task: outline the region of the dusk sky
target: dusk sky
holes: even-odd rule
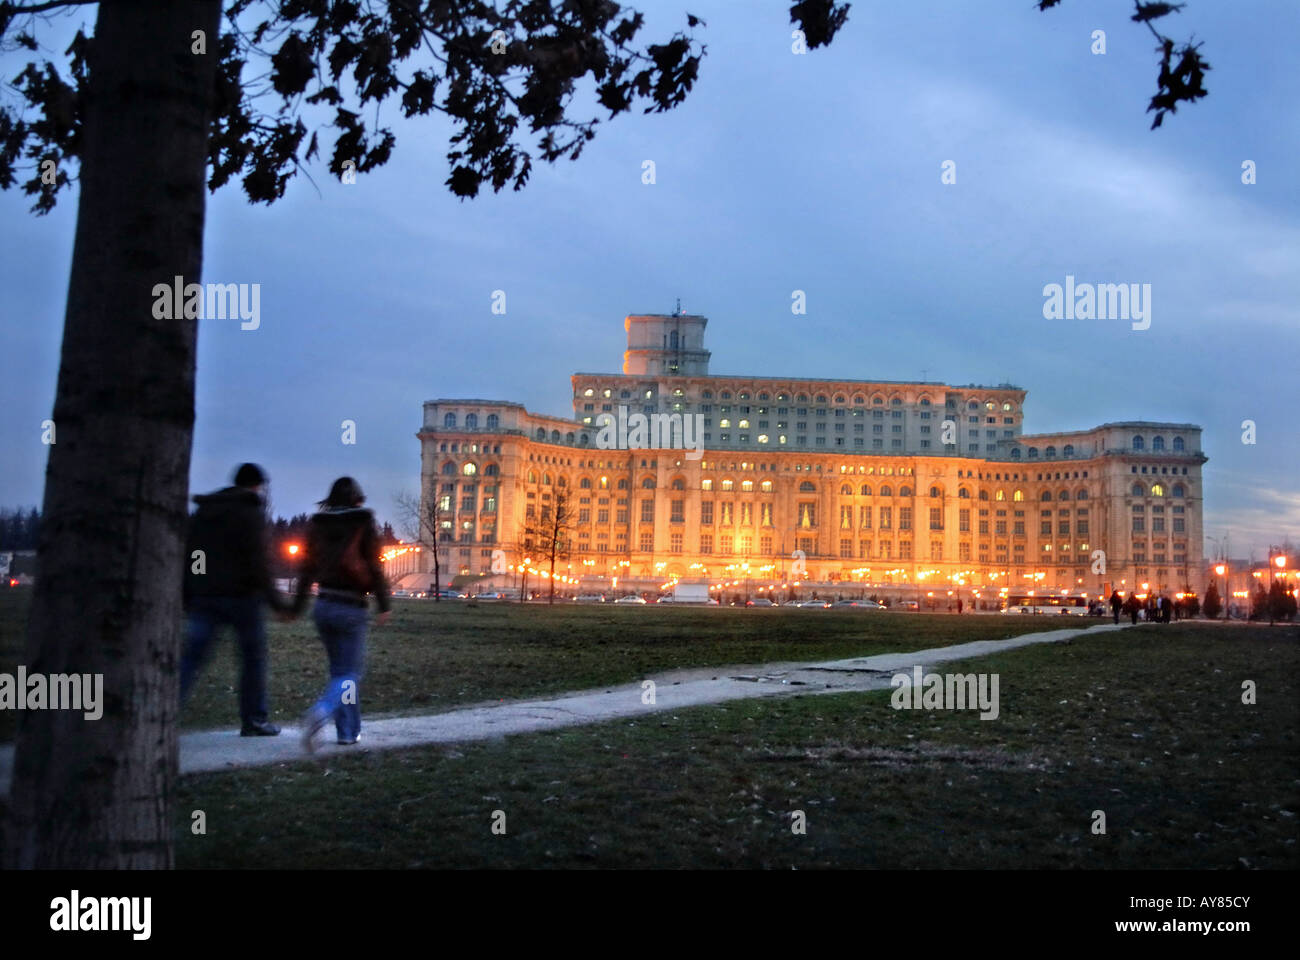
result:
[[[1125,0],[1072,0],[1041,14],[1029,0],[1005,4],[926,0],[853,4],[847,24],[828,49],[793,55],[787,1],[678,0],[637,4],[647,15],[643,44],[685,28],[687,9],[708,23],[693,33],[708,46],[699,82],[683,106],[662,115],[625,114],[601,126],[579,161],[537,166],[526,189],[460,202],[446,190],[448,124],[438,117],[404,121],[393,103],[381,115],[399,139],[389,165],[343,186],[318,162],[275,207],[250,206],[235,183],[209,198],[203,281],[261,284],[261,329],[243,332],[237,320],[201,324],[192,494],[226,485],[237,462],[257,460],[271,473],[273,508],[281,516],[312,510],[337,475],[355,475],[381,518],[396,520],[393,495],[418,489],[421,403],[441,396],[515,400],[538,412],[572,417],[570,373],[620,371],[625,314],[683,310],[707,316],[712,373],[1015,384],[1027,389],[1025,432],[1084,429],[1109,421],[1146,419],[1196,423],[1204,427],[1206,536],[1231,535],[1232,556],[1263,555],[1270,543],[1300,539],[1300,379],[1300,151],[1294,75],[1300,4],[1196,0],[1159,24],[1172,37],[1204,40],[1209,96],[1149,130],[1157,67],[1153,38]],[[1,194],[3,315],[0,507],[39,505],[46,457],[39,426],[51,413],[77,205],[67,191],[50,217],[30,215],[31,198],[16,190]],[[1151,328],[1136,332],[1126,320],[1044,320],[1042,287],[1070,275],[1080,282],[1151,284]],[[61,52],[76,23],[93,21],[93,11],[76,11],[39,39]],[[807,292],[808,315],[791,315],[791,291]],[[341,443],[343,419],[357,422],[357,444]],[[9,55],[0,65],[9,80],[27,59]],[[1095,29],[1106,31],[1106,55],[1090,53]],[[642,161],[656,162],[656,184],[642,184]],[[490,312],[496,289],[508,296],[505,316]],[[1256,422],[1257,443],[1242,443],[1242,421]],[[941,184],[941,164],[955,162],[956,184]],[[1244,160],[1256,163],[1257,184],[1242,184]],[[607,116],[585,96],[577,114]]]

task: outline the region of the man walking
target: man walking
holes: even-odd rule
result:
[[[268,564],[263,493],[267,476],[257,464],[245,463],[236,470],[233,486],[193,498],[198,508],[190,519],[184,587],[185,605],[188,617],[187,634],[181,660],[180,693],[184,703],[219,627],[232,626],[238,641],[241,661],[240,692],[241,736],[276,736],[281,730],[269,721],[266,684],[266,641],[262,602],[267,601],[276,611],[287,611],[289,605],[275,592]]]
[[[1113,590],[1109,600],[1112,611],[1114,624],[1118,625],[1121,609],[1123,605],[1123,601],[1116,590]]]

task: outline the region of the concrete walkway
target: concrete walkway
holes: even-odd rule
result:
[[[1061,642],[1080,635],[1097,635],[1128,627],[1106,624],[1082,629],[1074,628],[923,650],[817,663],[770,664],[757,667],[694,668],[649,677],[655,684],[655,703],[643,703],[641,681],[603,690],[570,693],[551,698],[461,708],[435,714],[365,720],[359,747],[338,747],[332,741],[332,723],[325,730],[331,737],[315,756],[327,758],[341,753],[482,740],[513,734],[535,732],[743,699],[886,689],[895,673],[910,673],[913,667],[983,656],[1034,644]],[[180,737],[180,765],[182,775],[303,760],[299,727],[285,727],[277,738],[241,738],[236,730],[185,732]],[[13,766],[13,745],[0,745],[0,793],[8,794]]]

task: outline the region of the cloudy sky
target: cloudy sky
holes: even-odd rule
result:
[[[255,459],[270,470],[277,513],[307,511],[340,473],[357,476],[381,516],[393,516],[393,494],[418,487],[420,403],[439,396],[512,399],[542,413],[572,415],[569,374],[620,370],[626,313],[685,311],[707,315],[713,373],[1014,383],[1028,389],[1026,431],[1074,430],[1129,419],[1188,421],[1204,426],[1207,536],[1230,534],[1234,557],[1300,534],[1300,380],[1300,202],[1293,60],[1300,10],[1294,2],[1196,0],[1161,24],[1170,34],[1204,40],[1210,96],[1150,130],[1145,106],[1156,85],[1155,43],[1124,0],[1070,0],[1043,14],[1028,1],[1002,4],[931,0],[883,4],[854,0],[848,24],[829,49],[792,55],[787,3],[776,0],[651,0],[643,40],[661,39],[684,26],[687,9],[708,23],[694,32],[708,47],[700,81],[684,106],[661,116],[624,115],[603,126],[578,162],[538,168],[526,190],[460,203],[445,190],[447,125],[439,117],[407,122],[388,109],[399,146],[386,168],[342,186],[319,167],[273,208],[249,206],[236,185],[209,199],[204,281],[261,284],[261,329],[215,320],[201,326],[193,491],[223,486],[237,461]],[[0,505],[39,504],[45,460],[39,423],[51,413],[76,207],[68,195],[50,217],[30,216],[25,196],[0,194],[2,391]],[[1080,282],[1151,284],[1151,327],[1136,332],[1126,320],[1044,320],[1042,288],[1072,275]],[[806,291],[808,315],[791,315],[791,291]],[[357,422],[357,444],[341,444],[342,420]],[[507,314],[491,313],[492,291],[506,291]],[[1242,184],[1242,161],[1255,162],[1258,183]],[[1090,53],[1096,29],[1106,31],[1106,55]],[[644,160],[656,162],[656,184],[640,182]],[[1242,421],[1256,422],[1257,443],[1242,443]],[[956,184],[941,184],[943,162],[955,163]],[[20,69],[13,57],[0,63],[7,78]]]

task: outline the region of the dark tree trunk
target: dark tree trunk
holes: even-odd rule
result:
[[[220,16],[219,0],[101,3],[94,36],[80,175],[80,197],[55,405],[56,442],[49,449],[35,590],[28,629],[26,662],[29,672],[103,674],[103,717],[88,722],[81,712],[46,710],[20,712],[5,860],[18,868],[165,868],[173,865],[171,797],[177,766],[177,683],[185,522],[194,406],[196,320],[155,320],[152,287],[176,277],[200,283],[208,128]],[[205,31],[207,55],[192,54],[192,32]]]
[[[554,574],[557,548],[557,541],[554,533],[551,540],[549,559],[550,563],[550,585],[549,590],[548,603],[553,605],[555,590],[554,584],[555,580]]]

